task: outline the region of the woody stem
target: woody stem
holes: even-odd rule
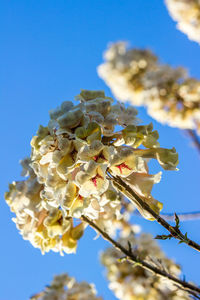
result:
[[[131,189],[131,187],[127,184],[118,176],[114,176],[114,175],[107,172],[108,175],[114,186],[128,198],[133,204],[137,204],[150,214],[158,223],[166,229],[167,229],[170,234],[170,236],[175,238],[181,242],[183,242],[187,244],[187,245],[200,252],[200,245],[187,237],[187,235],[182,234],[182,233],[177,226],[172,226],[163,218],[154,211],[135,191]]]
[[[131,248],[127,249],[118,242],[113,239],[103,230],[96,224],[86,216],[82,216],[82,220],[88,224],[96,231],[101,234],[103,238],[109,242],[117,249],[123,254],[125,255],[127,260],[133,263],[137,263],[138,264],[143,268],[144,268],[150,271],[156,275],[162,277],[162,278],[166,278],[172,282],[173,282],[173,284],[177,285],[182,289],[183,289],[198,299],[200,299],[200,288],[196,287],[196,286],[185,281],[181,280],[174,276],[168,273],[164,270],[160,269],[149,263],[139,258],[139,256],[134,254]]]

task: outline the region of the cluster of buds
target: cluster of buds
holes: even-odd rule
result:
[[[178,22],[177,27],[180,31],[184,32],[188,37],[190,39],[200,44],[200,1],[198,0],[165,0],[166,6],[167,6],[171,16],[174,20]]]
[[[184,129],[196,129],[200,131],[200,81],[193,78],[188,78],[186,71],[182,68],[173,68],[168,65],[160,64],[154,54],[148,50],[132,49],[127,49],[127,45],[123,41],[112,45],[105,53],[105,63],[99,66],[98,71],[99,75],[104,79],[117,98],[122,101],[130,101],[133,105],[140,106],[146,106],[149,114],[151,116],[161,123],[166,123],[174,127],[178,127]]]
[[[33,296],[30,300],[102,300],[102,298],[96,296],[96,292],[95,288],[93,284],[89,284],[86,282],[80,282],[80,283],[75,280],[75,278],[70,277],[66,274],[62,274],[62,275],[55,276],[53,282],[52,280],[51,285],[47,286],[44,291],[40,292],[40,293]]]
[[[138,262],[134,265],[126,259],[121,258],[121,252],[112,247],[105,250],[101,257],[102,264],[106,267],[107,273],[107,277],[109,281],[109,287],[114,293],[118,299],[125,300],[166,300],[164,299],[173,300],[188,300],[190,299],[187,293],[173,285],[169,280],[156,276],[149,271],[141,267]],[[128,243],[130,243],[132,247],[132,251],[140,258],[164,270],[167,270],[167,272],[176,276],[180,275],[180,267],[171,260],[167,258],[150,234],[142,234],[137,238],[132,232],[126,237],[120,238],[119,241],[124,247],[128,247]]]
[[[77,242],[83,234],[86,225],[80,217],[85,216],[93,220],[101,228],[114,234],[115,230],[120,224],[116,221],[123,217],[120,212],[122,205],[123,194],[111,182],[109,175],[120,176],[155,212],[159,213],[163,205],[152,197],[151,192],[154,183],[160,182],[161,172],[154,175],[149,174],[147,164],[151,158],[156,159],[165,170],[175,170],[178,163],[178,155],[175,149],[167,149],[161,148],[158,142],[158,132],[154,131],[152,125],[137,125],[138,120],[136,116],[137,112],[132,106],[127,108],[121,103],[114,104],[112,99],[105,96],[103,91],[89,91],[83,90],[76,98],[80,103],[76,105],[69,101],[63,102],[61,106],[54,110],[50,111],[50,120],[47,127],[40,126],[36,136],[31,139],[32,152],[30,157],[22,161],[23,169],[22,175],[27,176],[26,180],[12,183],[9,190],[4,196],[11,209],[17,216],[14,220],[24,239],[29,240],[33,246],[41,249],[43,253],[51,250],[62,253],[62,251],[69,253],[76,251]],[[153,219],[150,215],[138,207],[142,215],[147,219]]]

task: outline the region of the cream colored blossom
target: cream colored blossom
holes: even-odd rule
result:
[[[78,172],[76,176],[75,181],[77,185],[79,188],[79,194],[83,197],[88,197],[91,195],[100,195],[104,193],[108,188],[109,183],[107,179],[106,178],[106,167],[108,167],[104,164],[97,163],[93,160],[92,160],[87,163],[84,164],[83,169]]]
[[[67,274],[62,274],[54,277],[54,280],[43,291],[31,297],[30,300],[102,300],[102,298],[101,297],[97,297],[97,293],[94,285],[93,284],[89,284],[85,281],[81,282],[77,282],[75,278],[67,276],[69,275]]]
[[[119,191],[110,181],[108,175],[120,176],[150,205],[153,210],[159,213],[162,207],[161,203],[152,197],[151,192],[154,183],[158,183],[161,175],[150,175],[148,171],[148,162],[150,158],[155,159],[164,169],[175,170],[178,163],[178,155],[175,150],[161,148],[158,142],[158,133],[153,128],[152,124],[146,125],[138,125],[137,112],[133,107],[126,108],[123,104],[119,103],[114,104],[112,99],[105,96],[103,91],[83,91],[75,98],[80,102],[76,105],[67,101],[54,110],[50,110],[50,121],[47,127],[40,126],[36,136],[32,138],[31,143],[32,149],[30,157],[21,162],[24,168],[23,173],[28,178],[24,181],[14,182],[10,187],[10,191],[6,193],[5,197],[8,204],[16,216],[15,222],[23,237],[31,242],[33,246],[41,249],[43,253],[50,250],[69,253],[76,252],[77,242],[84,232],[85,226],[80,220],[82,215],[89,217],[103,229],[114,235],[124,221],[121,211],[124,193]],[[148,219],[152,218],[138,207],[144,217]]]
[[[172,18],[177,22],[177,28],[188,36],[189,39],[197,42],[200,43],[200,1],[198,0],[165,0],[166,5]]]
[[[78,239],[82,236],[85,228],[85,224],[81,223],[75,226],[74,227],[72,219],[62,213],[62,211],[52,207],[42,207],[42,200],[40,196],[43,190],[43,186],[37,182],[35,174],[31,172],[30,177],[25,181],[15,182],[10,185],[10,189],[5,196],[7,202],[13,212],[15,212],[16,216],[13,220],[16,223],[17,227],[25,240],[29,240],[34,247],[41,249],[42,253],[47,252],[51,250],[62,253],[62,252],[71,253],[76,251],[77,243]],[[27,158],[26,163],[30,162]]]
[[[159,122],[169,124],[170,126],[177,127],[184,129],[196,129],[200,131],[200,81],[193,78],[188,78],[186,71],[182,68],[175,68],[159,63],[155,55],[147,50],[131,49],[127,49],[127,45],[123,41],[110,46],[105,54],[105,62],[98,67],[98,74],[103,78],[117,98],[122,101],[128,101],[137,106],[146,106],[149,114]],[[190,3],[194,1],[180,1]]]
[[[122,257],[121,252],[114,248],[107,248],[101,256],[101,260],[107,271],[107,277],[109,281],[109,286],[117,298],[123,300],[176,300],[189,300],[190,298],[187,293],[179,289],[168,280],[155,275],[138,265],[134,265],[126,260],[119,260]],[[148,262],[152,263],[176,276],[180,276],[180,267],[170,259],[166,257],[159,247],[155,240],[152,239],[151,235],[147,234],[142,234],[138,237],[133,234],[133,232],[124,238],[120,238],[119,241],[124,247],[128,247],[128,240],[132,247],[132,249],[139,257]]]

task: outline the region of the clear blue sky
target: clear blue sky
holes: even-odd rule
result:
[[[188,40],[186,36],[177,30],[174,23],[169,16],[162,0],[58,0],[0,0],[0,68],[1,140],[0,154],[1,164],[1,174],[0,189],[1,203],[0,234],[1,238],[0,257],[0,300],[26,300],[32,294],[41,290],[52,278],[54,274],[67,271],[70,275],[75,276],[80,280],[87,280],[95,283],[100,294],[107,300],[116,299],[107,288],[103,270],[97,259],[100,250],[108,244],[101,239],[93,241],[95,234],[92,230],[88,230],[79,244],[77,254],[60,257],[59,254],[51,253],[42,256],[39,250],[33,248],[28,242],[23,240],[11,220],[12,215],[4,201],[3,195],[9,182],[20,179],[21,168],[18,161],[30,153],[30,140],[36,131],[39,124],[46,124],[48,120],[48,111],[58,105],[65,100],[69,100],[79,93],[80,88],[91,89],[105,89],[107,94],[111,95],[110,91],[96,74],[96,68],[102,61],[102,53],[110,41],[127,40],[135,47],[148,47],[157,53],[163,62],[187,67],[192,75],[200,78],[200,46]],[[164,203],[164,212],[200,210],[199,191],[199,173],[200,161],[196,152],[190,145],[189,141],[181,131],[164,126],[153,121],[155,128],[159,130],[161,146],[170,147],[175,146],[180,155],[180,172],[164,172],[162,182],[155,187],[154,196]],[[177,260],[182,265],[187,280],[199,281],[200,257],[198,253],[184,245],[178,245],[173,241],[162,241],[161,244],[166,253]],[[200,241],[199,231],[200,221],[182,223],[182,229],[196,241]],[[146,221],[135,217],[135,222],[142,225],[144,230],[151,232],[155,235],[164,233],[161,227],[153,222]],[[139,116],[145,123],[150,122],[151,118],[147,116],[144,109],[139,109]]]

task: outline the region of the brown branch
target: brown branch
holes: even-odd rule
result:
[[[166,229],[169,231],[170,235],[164,237],[169,237],[167,238],[173,237],[177,239],[182,243],[186,243],[187,245],[200,252],[200,245],[193,241],[187,237],[187,234],[183,235],[181,231],[179,230],[178,226],[172,226],[163,218],[155,212],[150,207],[147,203],[143,201],[143,199],[139,197],[137,193],[136,194],[134,190],[132,190],[130,186],[123,181],[119,176],[114,176],[109,173],[108,174],[115,187],[120,191],[134,204],[136,203],[146,211],[161,225]],[[156,238],[160,238],[163,236],[159,236]]]
[[[192,144],[196,147],[200,155],[200,141],[197,135],[194,130],[189,129],[187,130],[186,131],[191,139],[192,140]]]
[[[82,216],[82,220],[84,221],[88,224],[96,231],[101,234],[103,238],[109,242],[117,249],[123,253],[126,257],[126,259],[133,263],[137,263],[138,264],[142,267],[150,271],[156,275],[162,277],[162,278],[166,278],[172,282],[173,282],[173,284],[177,285],[198,299],[200,299],[200,288],[194,285],[180,279],[168,273],[164,270],[160,269],[149,263],[139,258],[139,256],[134,254],[130,246],[128,250],[124,247],[118,242],[114,240],[104,231],[96,224],[86,216]]]

